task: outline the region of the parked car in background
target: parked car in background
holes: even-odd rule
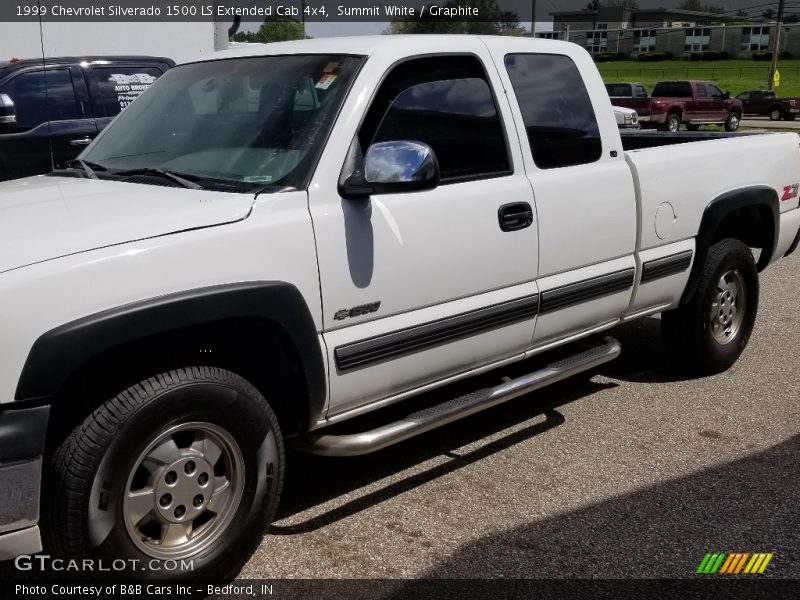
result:
[[[0,181],[49,172],[55,167],[63,166],[78,155],[116,115],[152,85],[154,81],[176,63],[167,58],[132,56],[118,57],[72,57],[0,61]]]
[[[750,115],[769,116],[771,120],[775,121],[786,120],[795,120],[800,112],[800,99],[793,98],[785,99],[778,98],[776,92],[767,90],[755,90],[742,93],[735,97],[742,102],[744,115]]]
[[[617,124],[620,129],[640,129],[639,117],[637,111],[629,108],[623,107],[613,106],[613,108]]]
[[[638,112],[643,127],[656,127],[664,131],[677,132],[683,123],[690,131],[695,131],[703,124],[722,124],[728,132],[736,131],[740,124],[743,112],[742,102],[732,98],[715,84],[708,81],[667,81],[656,84],[650,98],[643,101],[641,98],[623,98],[613,97],[612,102],[616,105],[632,108]]]

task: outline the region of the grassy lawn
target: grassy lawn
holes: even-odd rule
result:
[[[607,83],[632,81],[643,83],[651,93],[656,82],[667,80],[702,79],[714,81],[724,90],[735,95],[747,90],[765,89],[770,63],[750,60],[697,61],[674,60],[651,63],[632,61],[618,61],[597,64],[603,78]],[[788,97],[800,97],[800,60],[780,60],[781,85],[777,90],[779,96]]]

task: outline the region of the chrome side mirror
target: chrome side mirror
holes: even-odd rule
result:
[[[390,141],[377,143],[369,147],[364,162],[364,172],[355,172],[349,177],[340,190],[341,195],[346,198],[358,199],[380,194],[400,193],[427,190],[437,187],[440,181],[440,170],[435,154],[428,145],[415,141]]]

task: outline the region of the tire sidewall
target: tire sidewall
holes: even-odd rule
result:
[[[673,113],[667,116],[666,128],[668,132],[673,132],[672,124],[675,123],[675,127],[674,132],[678,132],[680,129],[680,119],[678,115]]]
[[[734,364],[747,345],[757,318],[759,291],[758,274],[750,250],[742,245],[720,257],[704,287],[700,292],[702,300],[698,306],[698,317],[704,324],[703,339],[706,355],[720,370],[728,368]],[[711,304],[716,296],[716,284],[725,273],[732,270],[739,270],[744,281],[745,315],[738,332],[732,341],[724,345],[717,342],[713,335],[708,316]]]
[[[246,558],[259,542],[265,525],[271,520],[277,506],[283,470],[283,458],[278,433],[267,414],[268,406],[240,390],[217,383],[199,382],[176,386],[152,397],[129,416],[103,452],[93,478],[92,489],[99,487],[107,494],[106,505],[113,514],[114,525],[99,546],[90,550],[88,554],[108,559],[134,559],[138,573],[128,573],[143,578],[217,578],[226,576],[237,568],[242,558]],[[244,460],[244,484],[241,498],[232,521],[216,541],[196,555],[184,559],[192,568],[178,571],[169,570],[172,564],[145,554],[132,542],[121,516],[122,506],[128,480],[138,458],[151,442],[169,427],[190,422],[208,422],[225,429],[238,444]],[[86,535],[89,540],[88,506],[98,495],[86,494],[84,511]]]
[[[737,131],[741,123],[741,118],[738,113],[733,112],[729,114],[729,115],[725,122],[725,127],[726,131],[731,132]]]

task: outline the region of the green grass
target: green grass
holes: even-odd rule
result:
[[[644,84],[651,93],[655,83],[666,80],[700,79],[713,81],[734,96],[746,90],[765,89],[770,63],[747,60],[697,61],[674,60],[651,63],[632,61],[618,61],[597,64],[603,78],[607,83],[632,81]],[[779,62],[779,70],[781,74],[781,84],[777,91],[780,97],[800,97],[800,60],[784,60]]]

